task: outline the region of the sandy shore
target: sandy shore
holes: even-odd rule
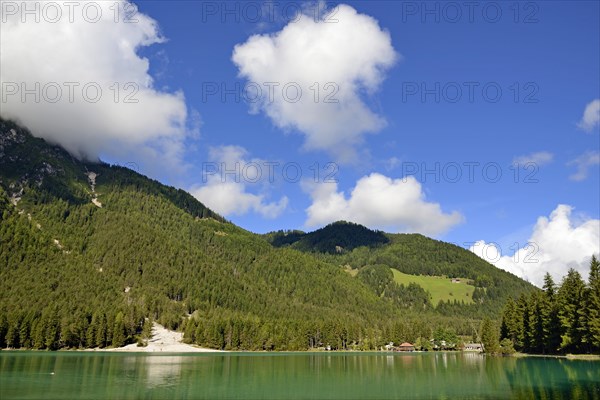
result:
[[[139,347],[136,343],[117,348],[106,348],[102,349],[98,348],[92,349],[86,349],[86,351],[98,351],[121,352],[161,352],[180,353],[203,352],[221,352],[221,350],[217,350],[195,346],[183,343],[183,333],[169,330],[155,322],[152,329],[152,337],[148,341],[148,345],[145,347]]]

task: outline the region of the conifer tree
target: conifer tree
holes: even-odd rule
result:
[[[86,332],[86,346],[90,348],[98,347],[97,346],[97,331],[99,323],[99,317],[98,313],[94,313],[92,317],[91,321]]]
[[[530,298],[531,306],[530,324],[531,352],[540,354],[544,352],[545,348],[544,343],[544,310],[546,307],[543,295],[538,292],[533,292]]]
[[[520,326],[519,329],[517,349],[524,352],[530,352],[532,340],[531,335],[531,320],[530,305],[526,296],[522,294],[518,301],[518,309]]]
[[[46,314],[45,321],[46,321],[45,334],[45,347],[50,350],[55,350],[59,348],[60,326],[60,322],[58,318],[58,311],[55,309],[46,308],[42,314]]]
[[[581,351],[583,342],[582,321],[580,310],[584,307],[584,292],[585,286],[580,274],[575,269],[571,268],[564,279],[558,292],[559,302],[559,316],[561,324],[562,332],[561,350],[567,352],[577,352]]]
[[[34,349],[45,349],[45,324],[43,318],[38,318],[33,324],[31,333],[32,335],[32,345]]]
[[[20,322],[19,318],[15,313],[11,313],[13,314],[9,314],[8,323],[8,327],[6,335],[6,339],[7,347],[12,348],[18,348],[20,343],[19,336],[19,328]]]
[[[549,273],[546,273],[543,286],[545,299],[545,303],[543,319],[544,350],[546,353],[553,354],[558,351],[561,343],[561,326],[558,314],[558,306],[556,294],[556,286],[552,277]]]
[[[102,312],[98,318],[96,328],[96,345],[101,348],[106,347],[107,343],[107,324],[106,317]]]
[[[0,314],[0,348],[2,348],[6,347],[6,334],[8,326],[7,327],[7,322],[6,318],[4,314]]]
[[[28,312],[30,313],[26,313],[21,322],[19,333],[20,347],[23,348],[31,348],[32,343],[31,342],[31,326],[34,316],[32,312]]]
[[[490,319],[486,317],[483,321],[481,327],[481,339],[486,353],[497,353],[499,350],[499,344],[498,333],[495,325]]]
[[[519,329],[519,321],[517,311],[517,307],[514,301],[511,296],[508,300],[504,308],[502,317],[501,328],[501,339],[507,338],[511,340],[513,344],[517,342]]]
[[[594,254],[591,260],[587,291],[586,308],[586,330],[584,337],[587,344],[592,352],[600,353],[600,263]]]
[[[112,341],[112,346],[116,347],[120,347],[124,345],[126,340],[125,331],[124,319],[123,312],[119,311],[115,319],[113,330]]]

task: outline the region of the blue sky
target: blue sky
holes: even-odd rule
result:
[[[459,162],[465,175],[457,184],[442,178],[449,174],[453,181],[455,169],[441,175],[438,184],[433,173],[421,180],[428,198],[441,204],[445,210],[459,210],[467,220],[442,237],[448,240],[461,242],[484,237],[496,239],[533,224],[538,216],[548,214],[559,203],[566,203],[598,219],[597,167],[585,182],[574,182],[567,178],[574,170],[564,165],[584,152],[598,148],[598,135],[587,134],[576,127],[586,105],[598,96],[600,85],[598,2],[536,2],[537,9],[520,6],[520,23],[514,23],[515,10],[505,4],[498,3],[503,14],[498,23],[492,23],[495,8],[490,7],[487,21],[476,7],[472,24],[465,7],[461,7],[463,16],[458,23],[450,23],[454,15],[440,3],[428,3],[434,10],[437,4],[440,13],[424,15],[424,10],[414,11],[398,2],[347,2],[359,12],[372,16],[390,33],[394,49],[403,57],[387,73],[380,90],[368,99],[368,104],[388,121],[388,126],[366,139],[365,146],[371,153],[371,159],[358,165],[339,165],[340,189],[349,190],[362,175],[378,172],[397,178],[402,177],[402,165],[392,168],[385,162],[394,157],[401,163],[416,163],[435,170],[435,163]],[[302,136],[275,128],[264,115],[250,115],[246,104],[229,95],[222,101],[220,93],[203,98],[202,84],[213,82],[234,90],[236,83],[243,86],[246,81],[237,77],[238,70],[231,60],[233,46],[246,41],[250,35],[277,32],[282,28],[281,22],[258,28],[249,7],[247,16],[240,5],[238,15],[228,14],[220,3],[214,3],[216,16],[205,2],[142,2],[139,9],[158,21],[169,43],[148,48],[148,55],[159,48],[168,56],[167,71],[155,83],[184,90],[187,104],[197,109],[202,117],[201,137],[196,143],[200,150],[186,159],[193,165],[206,159],[207,146],[241,145],[254,157],[276,161],[300,163],[309,177],[314,173],[309,166],[336,160],[321,151],[301,151]],[[306,208],[310,200],[298,186],[275,182],[268,194],[275,199],[286,194],[291,200],[290,209],[275,219],[266,219],[251,213],[230,218],[250,230],[262,232],[282,228],[303,228]],[[513,158],[541,151],[554,153],[554,161],[537,169],[522,170],[515,184],[515,171],[509,168]],[[502,88],[502,98],[496,103],[486,100],[483,91],[476,88],[471,103],[465,82],[496,83]],[[409,94],[414,84],[434,90],[437,81],[440,85],[440,102],[431,93],[422,102],[420,86],[416,95]],[[483,165],[490,162],[501,165],[503,177],[493,184],[495,168],[489,169],[490,179],[484,179]],[[456,92],[441,93],[441,86],[458,83],[464,89],[462,99],[452,104]],[[474,167],[474,183],[468,182],[466,162],[480,162],[482,167]],[[184,176],[182,186],[196,183],[193,176]],[[285,13],[283,7],[274,7],[277,18]],[[529,172],[536,183],[524,183]],[[538,22],[523,23],[529,15]],[[514,102],[515,91],[521,95],[520,102]],[[404,165],[404,171],[412,170],[413,165]],[[492,86],[489,97],[495,96]]]
[[[536,237],[543,255],[557,260],[549,249],[558,237],[572,237],[577,251],[597,254],[600,194],[598,156],[600,141],[598,118],[600,91],[600,3],[593,1],[475,2],[472,10],[464,3],[428,2],[356,1],[315,5],[301,2],[269,2],[141,1],[136,15],[146,18],[134,27],[149,32],[152,44],[142,43],[130,26],[120,33],[122,39],[131,35],[142,77],[152,77],[150,96],[160,97],[169,105],[155,109],[148,102],[139,120],[156,118],[166,107],[181,126],[167,139],[159,133],[135,141],[119,137],[114,135],[90,151],[88,140],[81,151],[115,163],[134,165],[143,173],[177,187],[184,188],[240,226],[258,233],[281,229],[313,229],[340,218],[355,220],[375,228],[398,232],[417,232],[462,245],[474,241],[496,242],[506,258]],[[276,97],[282,85],[313,78],[320,90],[320,102],[305,103],[315,92],[304,85],[300,103],[250,104],[228,92],[223,99],[222,87],[233,91],[251,82],[277,81]],[[263,179],[221,182],[221,173],[202,174],[223,162],[262,165]],[[302,179],[294,183],[281,170],[286,163],[301,168]],[[323,102],[323,95],[338,89],[338,110]],[[266,178],[265,162],[277,163],[272,181]],[[76,138],[56,135],[50,139],[75,146]],[[559,259],[564,264],[584,265],[581,256]],[[5,52],[3,82],[11,80],[9,60]],[[92,59],[111,59],[111,51],[96,52]],[[138,150],[147,143],[153,151],[126,151],[136,145]],[[528,275],[513,264],[501,267]],[[322,181],[330,171],[338,183]],[[304,9],[304,17],[293,19],[294,11]],[[319,171],[318,183],[313,182],[316,165]],[[119,60],[122,71],[129,67]],[[328,82],[316,82],[325,75]]]

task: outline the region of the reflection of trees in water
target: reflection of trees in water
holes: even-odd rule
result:
[[[179,379],[184,361],[182,356],[151,356],[146,358],[145,368],[146,370],[146,383],[149,388],[168,385],[175,385],[179,383]]]
[[[484,383],[483,387],[486,393],[493,394],[497,397],[508,398],[513,398],[515,394],[511,393],[507,372],[515,369],[516,359],[483,355],[483,367],[481,371],[481,379]]]
[[[444,398],[453,399],[470,398],[491,399],[495,398],[528,399],[600,399],[600,383],[598,379],[598,362],[592,362],[537,358],[516,358],[492,357],[471,353],[418,353],[404,354],[358,353],[296,354],[266,353],[170,355],[109,354],[105,353],[42,353],[28,354],[3,354],[0,358],[0,382],[12,384],[12,389],[1,388],[0,397],[43,397],[39,394],[71,393],[73,398],[91,396],[98,398],[323,398],[431,399]],[[5,381],[4,371],[18,375],[18,381]],[[23,379],[29,379],[29,385],[22,385]]]
[[[539,399],[558,400],[567,399],[590,400],[600,399],[600,378],[598,373],[599,367],[598,362],[584,361],[559,360],[547,358],[525,358],[516,360],[517,367],[507,372],[508,379],[513,393],[513,397],[517,399],[528,399],[532,398]]]

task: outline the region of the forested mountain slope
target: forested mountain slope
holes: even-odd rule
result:
[[[172,328],[185,330],[186,340],[215,348],[259,350],[297,350],[329,344],[336,348],[375,348],[389,341],[401,342],[429,336],[436,326],[446,326],[459,333],[471,333],[471,317],[457,318],[434,309],[423,301],[423,290],[418,287],[389,287],[381,293],[374,289],[378,273],[352,277],[340,268],[340,263],[358,263],[362,253],[378,258],[390,246],[402,245],[396,235],[386,235],[391,243],[368,248],[360,247],[340,255],[304,252],[291,248],[275,248],[261,236],[244,230],[226,221],[184,191],[168,187],[122,167],[79,161],[60,148],[33,137],[28,132],[9,121],[0,120],[0,347],[23,347],[42,348],[118,346],[144,335],[152,319]],[[409,259],[417,263],[419,249]],[[531,291],[531,287],[522,282],[522,291]]]
[[[464,304],[452,301],[431,305],[444,315],[459,315],[483,317],[487,315],[498,315],[508,298],[517,298],[521,293],[534,290],[532,285],[513,275],[490,264],[473,253],[456,245],[432,239],[419,234],[389,234],[370,230],[363,226],[345,222],[336,222],[311,233],[278,231],[264,235],[273,246],[296,248],[309,253],[321,260],[358,271],[358,277],[371,276],[370,281],[379,280],[374,285],[382,288],[393,287],[393,274],[385,269],[392,268],[407,274],[433,276],[443,276],[449,279],[460,278],[465,279],[476,287],[472,297],[475,304]],[[315,237],[321,239],[316,242]],[[353,239],[348,239],[349,234]]]

